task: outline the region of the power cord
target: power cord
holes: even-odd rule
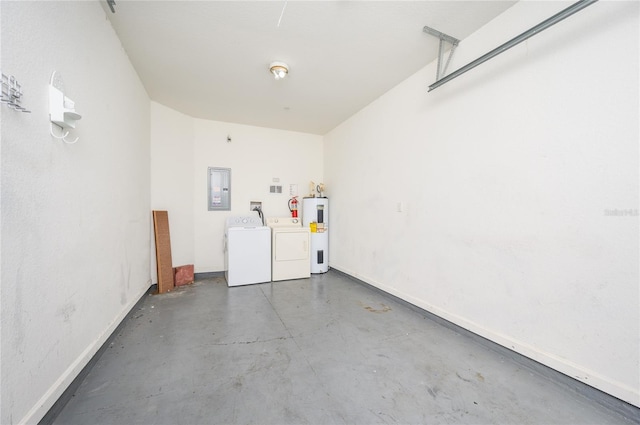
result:
[[[254,207],[253,211],[257,211],[260,217],[263,224],[263,226],[267,226],[266,225],[262,210],[261,209],[259,206],[255,206],[257,207]]]

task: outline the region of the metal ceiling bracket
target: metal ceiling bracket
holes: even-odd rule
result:
[[[115,0],[106,0],[109,7],[112,13],[116,14],[115,9],[115,7],[114,7],[116,3],[115,4]]]
[[[455,49],[459,43],[460,40],[436,30],[427,26],[424,26],[423,31],[424,32],[439,38],[439,47],[437,68],[436,75],[436,81],[440,79],[445,74],[452,57]],[[444,55],[444,42],[451,44],[451,48],[449,52],[449,55],[444,66],[444,68],[442,67]]]
[[[599,0],[580,0],[549,18],[496,48],[464,66],[460,68],[443,78],[437,77],[435,82],[429,86],[429,92],[481,64],[535,35],[572,15],[597,2]],[[427,27],[423,30],[427,33]]]

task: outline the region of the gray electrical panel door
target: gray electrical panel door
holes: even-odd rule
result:
[[[230,180],[231,168],[226,168],[208,167],[208,211],[226,211],[230,210],[230,194],[231,196]]]

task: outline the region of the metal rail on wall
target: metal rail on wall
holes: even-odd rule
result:
[[[455,71],[445,77],[439,79],[429,86],[429,92],[442,85],[454,79],[468,71],[524,41],[542,31],[548,28],[579,11],[589,6],[599,0],[581,0],[526,31],[489,52]]]

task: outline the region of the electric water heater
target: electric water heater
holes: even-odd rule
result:
[[[302,204],[302,212],[303,226],[309,227],[311,232],[310,253],[311,260],[310,265],[312,274],[325,273],[329,270],[329,266],[328,262],[329,258],[328,252],[329,246],[328,240],[329,234],[328,224],[329,212],[329,202],[327,197],[304,197]]]

